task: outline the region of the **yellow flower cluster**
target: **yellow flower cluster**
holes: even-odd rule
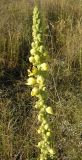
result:
[[[29,77],[27,82],[26,83],[27,85],[31,85],[32,87],[31,96],[35,96],[39,98],[38,99],[36,102],[35,107],[36,108],[39,110],[38,116],[38,120],[40,123],[41,124],[38,130],[38,134],[42,135],[41,136],[41,140],[38,144],[38,148],[39,147],[41,152],[40,155],[39,160],[47,160],[47,158],[48,156],[53,157],[54,153],[53,149],[50,146],[50,142],[51,132],[50,127],[48,123],[47,117],[47,113],[49,114],[53,114],[53,112],[52,107],[48,106],[45,104],[45,100],[47,96],[45,83],[46,77],[46,75],[48,71],[49,67],[47,62],[46,61],[47,56],[47,52],[45,52],[42,42],[41,32],[42,34],[40,20],[39,16],[39,12],[37,7],[34,8],[33,17],[33,28],[32,26],[33,31],[32,33],[33,37],[32,48],[30,52],[31,56],[29,58],[30,64],[31,62],[33,66],[32,70],[28,70],[28,75]]]

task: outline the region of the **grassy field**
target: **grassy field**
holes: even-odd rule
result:
[[[49,62],[49,66],[50,66],[48,79],[46,81],[48,96],[47,103],[51,105],[53,108],[55,115],[51,115],[49,118],[49,122],[51,123],[53,135],[52,139],[53,141],[53,147],[55,148],[56,154],[55,158],[52,160],[82,160],[82,0],[42,0],[39,4],[39,10],[41,14],[41,18],[43,31],[43,38],[45,47],[48,52],[50,57]],[[35,99],[30,96],[30,88],[25,85],[25,82],[28,76],[27,74],[27,70],[30,66],[28,59],[30,53],[32,38],[32,14],[35,3],[33,0],[1,0],[0,3],[0,160],[36,160],[39,154],[39,150],[37,149],[36,145],[40,138],[37,133],[37,128],[38,124],[37,119],[37,110],[33,108],[33,104],[35,103]]]

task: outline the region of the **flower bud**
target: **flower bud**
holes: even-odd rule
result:
[[[37,83],[41,84],[41,86],[44,82],[44,78],[41,76],[37,76]]]
[[[53,149],[49,148],[49,153],[52,155],[54,155],[54,153]]]
[[[31,49],[30,53],[33,55],[37,54],[36,53],[35,49]],[[34,43],[33,44],[34,46]]]
[[[38,34],[37,37],[38,41],[41,41],[41,34]]]
[[[43,125],[45,125],[47,123],[45,119],[43,121]]]
[[[49,70],[47,69],[49,68],[47,63],[42,63],[41,66],[41,70],[45,71]]]
[[[27,83],[25,84],[30,85],[34,85],[36,82],[35,78],[29,78]]]
[[[39,148],[43,145],[42,144],[41,142],[38,142],[38,146]]]
[[[44,146],[44,141],[40,141],[39,143],[38,141],[38,147],[41,148],[42,148],[43,144]]]
[[[31,96],[36,96],[38,94],[39,90],[37,87],[34,87],[31,92]]]
[[[42,114],[39,114],[38,116],[38,120],[41,121],[42,121],[43,117]]]
[[[47,132],[46,135],[48,137],[52,136],[51,135],[51,132]]]
[[[35,55],[34,57],[37,64],[38,63],[40,62],[40,58],[39,55]]]
[[[46,52],[45,52],[42,54],[46,57],[48,57],[48,53]]]
[[[53,114],[53,111],[51,107],[47,107],[46,110],[47,113],[52,114]]]
[[[35,61],[34,57],[32,55],[30,58],[29,56],[29,61],[32,63],[36,62]]]
[[[44,129],[47,130],[48,130],[49,126],[47,123],[45,126],[44,124]]]
[[[33,41],[31,45],[33,48],[35,45],[35,43]],[[33,50],[32,48],[30,52]]]
[[[41,130],[39,128],[37,132],[38,132],[39,135],[41,132]]]
[[[40,49],[41,54],[43,51],[43,46],[41,44]]]

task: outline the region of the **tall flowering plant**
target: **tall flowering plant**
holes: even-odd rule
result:
[[[46,101],[47,95],[45,82],[46,80],[48,69],[48,63],[46,62],[47,56],[47,52],[46,54],[45,50],[43,46],[42,39],[42,34],[41,25],[38,8],[36,7],[35,6],[33,13],[33,20],[32,35],[33,37],[32,48],[30,52],[31,56],[30,54],[29,60],[32,65],[33,65],[32,70],[28,70],[28,74],[29,78],[28,77],[27,85],[31,85],[32,87],[31,96],[33,96],[37,97],[37,99],[36,103],[34,107],[38,109],[38,120],[40,124],[40,127],[38,129],[38,135],[39,133],[41,137],[41,141],[40,142],[39,141],[37,146],[39,147],[40,151],[40,155],[39,160],[48,160],[46,159],[50,156],[52,158],[54,154],[54,152],[52,148],[51,147],[51,140],[50,142],[51,134],[51,130],[48,122],[47,113],[49,114],[53,114],[52,108],[51,107],[46,105]]]

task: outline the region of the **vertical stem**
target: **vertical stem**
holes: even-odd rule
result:
[[[41,139],[37,146],[40,150],[40,153],[39,160],[47,160],[48,157],[53,157],[54,153],[53,149],[51,147],[51,131],[50,126],[48,122],[47,116],[47,112],[49,114],[53,114],[53,112],[52,107],[48,106],[47,106],[46,102],[47,96],[46,86],[45,83],[47,76],[49,66],[48,65],[47,60],[46,62],[47,57],[47,53],[44,48],[42,40],[42,33],[41,24],[39,16],[39,12],[37,7],[34,8],[33,17],[33,24],[32,28],[33,32],[32,31],[33,38],[32,47],[31,52],[30,50],[31,56],[29,58],[30,64],[31,62],[33,66],[32,71],[28,70],[28,74],[29,78],[27,82],[27,85],[31,85],[32,87],[31,96],[33,96],[37,97],[37,99],[36,103],[34,107],[38,110],[38,119],[40,126],[38,130],[38,134],[40,134]]]

